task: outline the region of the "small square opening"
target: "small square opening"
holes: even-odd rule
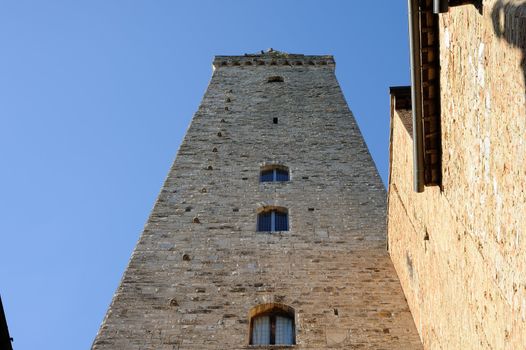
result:
[[[275,83],[284,82],[284,78],[281,76],[269,76],[267,80],[268,83]],[[271,64],[272,65],[273,65],[272,61]]]
[[[273,124],[278,124],[278,119],[279,118],[275,117],[273,119]]]

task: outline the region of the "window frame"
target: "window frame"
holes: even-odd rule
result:
[[[266,207],[261,210],[257,213],[257,217],[256,228],[257,232],[267,232],[271,233],[280,232],[287,232],[290,230],[289,215],[288,209],[284,207]],[[285,223],[286,227],[280,226],[278,230],[278,225],[277,214],[281,214],[285,216]],[[262,224],[263,216],[270,214],[270,225],[267,225],[263,223]],[[264,226],[270,226],[268,230]],[[283,222],[281,220],[281,225]]]
[[[249,346],[254,347],[264,347],[275,346],[292,347],[296,345],[296,327],[295,312],[293,308],[287,305],[278,303],[270,303],[268,304],[262,304],[255,307],[249,312]],[[264,317],[269,315],[269,323],[270,339],[269,344],[254,344],[253,333],[255,320],[260,317]],[[291,321],[292,343],[290,344],[276,344],[276,330],[277,318],[278,316],[286,318]]]
[[[259,183],[267,183],[271,182],[272,183],[276,182],[280,183],[285,182],[289,182],[291,177],[290,176],[290,171],[288,167],[281,165],[271,165],[269,166],[263,166],[260,168],[259,179]],[[272,179],[267,180],[264,176],[268,177],[270,171],[272,174]]]

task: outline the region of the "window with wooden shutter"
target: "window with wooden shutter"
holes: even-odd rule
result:
[[[262,346],[269,345],[295,345],[295,334],[294,311],[291,307],[277,303],[259,305],[253,308],[250,313],[250,345],[258,345]]]

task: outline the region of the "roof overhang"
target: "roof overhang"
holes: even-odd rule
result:
[[[408,0],[409,25],[411,60],[411,83],[413,132],[414,148],[414,191],[423,192],[425,186],[441,185],[440,101],[440,82],[439,41],[438,16],[433,12],[434,0]]]

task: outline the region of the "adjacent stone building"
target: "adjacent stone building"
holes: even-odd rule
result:
[[[386,192],[354,119],[347,105],[334,74],[335,64],[332,56],[291,55],[271,50],[254,55],[216,57],[213,63],[214,73],[202,102],[194,117],[93,345],[92,350],[114,349],[139,350],[283,348],[308,349],[421,349],[421,343],[398,279],[386,249]]]
[[[391,127],[388,211],[388,234],[389,250],[425,349],[526,349],[526,83],[526,1],[449,1],[450,9],[442,6],[440,14],[433,14],[433,0],[410,1],[413,57],[413,97],[408,89],[394,87],[391,91]],[[446,6],[448,1],[434,1]]]

